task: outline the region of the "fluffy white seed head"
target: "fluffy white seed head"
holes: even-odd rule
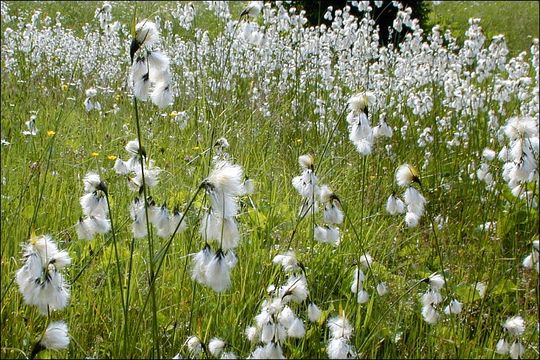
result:
[[[386,210],[390,215],[394,215],[404,213],[405,211],[405,205],[403,201],[398,197],[394,194],[391,194],[387,200],[386,205]]]
[[[507,355],[509,352],[509,345],[507,341],[503,338],[501,338],[497,343],[495,352],[502,355]]]
[[[154,89],[150,95],[151,101],[157,106],[161,109],[165,108],[173,103],[173,97],[171,89],[171,86],[169,82],[160,82],[155,85]]]
[[[461,313],[462,309],[462,303],[455,299],[452,299],[450,303],[450,304],[445,307],[444,312],[447,315],[453,314],[457,314]]]
[[[191,355],[197,355],[201,353],[202,351],[202,346],[201,342],[198,337],[194,336],[190,336],[186,341],[186,344],[189,351]]]
[[[208,349],[210,353],[211,354],[215,357],[219,357],[219,356],[223,351],[226,345],[225,341],[217,337],[213,337],[208,344]]]
[[[63,321],[56,321],[49,324],[40,342],[43,347],[50,350],[59,350],[67,348],[69,344],[70,340],[68,332],[68,328],[67,324]]]
[[[522,336],[525,330],[525,323],[522,317],[520,316],[515,316],[508,318],[503,325],[504,328],[512,335],[516,337],[518,337]]]
[[[365,290],[363,289],[359,291],[357,295],[357,303],[360,304],[364,304],[368,302],[369,300],[369,293]]]
[[[308,295],[307,282],[305,277],[303,275],[299,276],[292,276],[287,280],[286,284],[279,288],[279,295],[283,302],[287,303],[288,301],[292,301],[296,303],[301,303],[306,299]]]
[[[414,182],[418,182],[419,180],[418,174],[415,168],[408,164],[402,164],[404,165],[399,166],[396,172],[396,181],[399,186],[405,187],[410,185]]]
[[[373,260],[372,258],[367,252],[360,257],[360,263],[364,268],[368,268],[372,266]]]
[[[327,350],[327,354],[330,359],[345,359],[354,358],[355,353],[349,341],[343,338],[331,338],[328,343]]]
[[[241,14],[241,16],[247,15],[253,17],[257,17],[260,13],[264,5],[263,1],[251,1],[244,9]]]
[[[442,300],[442,296],[439,291],[440,290],[435,290],[430,288],[422,295],[421,299],[422,303],[424,306],[438,304],[443,301]]]
[[[255,342],[258,334],[257,328],[253,326],[249,326],[251,327],[247,327],[245,331],[246,338],[251,342]]]
[[[439,315],[436,309],[431,305],[424,305],[422,309],[422,315],[424,319],[427,323],[432,324],[432,325],[437,323],[439,316]]]
[[[301,338],[305,336],[305,328],[303,322],[300,318],[295,318],[290,325],[287,330],[287,334],[289,337],[296,338]]]
[[[430,275],[427,280],[430,286],[433,290],[441,290],[444,285],[445,281],[443,276],[439,274],[435,273],[431,275]]]
[[[514,341],[511,345],[509,349],[509,354],[512,359],[522,359],[525,352],[525,347],[518,341]]]
[[[304,155],[299,156],[298,160],[300,165],[302,169],[313,169],[314,164],[314,160],[311,154],[306,154]]]
[[[139,45],[142,46],[150,47],[159,41],[160,36],[156,24],[148,20],[142,20],[137,24],[135,28],[136,32],[135,38]]]
[[[487,148],[485,148],[482,152],[482,156],[484,159],[488,161],[492,161],[496,156],[496,152],[494,150]]]
[[[215,190],[214,191],[219,194],[226,194],[234,196],[241,195],[243,191],[242,181],[243,177],[243,171],[241,166],[233,164],[224,160],[216,163],[206,180]],[[218,205],[215,210],[219,211]]]
[[[350,339],[353,329],[349,322],[345,317],[341,316],[336,316],[330,319],[329,318],[327,325],[330,331],[330,336],[335,339],[343,338],[346,339]]]
[[[316,304],[312,303],[311,302],[308,306],[308,319],[312,322],[318,322],[320,318],[322,313],[318,306]]]
[[[206,285],[207,285],[217,292],[221,292],[227,290],[231,285],[230,273],[231,269],[230,263],[226,259],[224,254],[218,251],[210,261],[206,267],[205,278],[206,276]]]
[[[388,287],[385,282],[380,282],[382,283],[377,284],[376,289],[379,296],[383,296],[388,293]]]
[[[412,212],[407,212],[405,218],[405,222],[408,228],[412,228],[417,226],[419,222],[420,218],[416,213]]]
[[[415,214],[420,218],[423,214],[426,202],[426,200],[422,194],[414,187],[408,187],[405,192],[404,195],[405,204],[407,205],[407,211]]]
[[[299,269],[298,262],[295,255],[294,251],[291,250],[283,254],[279,254],[274,257],[272,261],[276,264],[280,264],[285,272],[295,271],[295,270]]]

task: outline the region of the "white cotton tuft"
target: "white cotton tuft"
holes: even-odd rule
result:
[[[444,277],[442,275],[435,273],[428,277],[428,282],[432,289],[437,290],[441,290],[445,283]]]
[[[396,181],[398,185],[403,187],[408,186],[414,181],[418,179],[416,173],[416,171],[408,164],[404,164],[400,166],[399,166],[396,172]]]
[[[417,226],[419,222],[420,218],[416,213],[411,212],[407,212],[405,218],[405,222],[408,228],[412,228]]]
[[[383,296],[388,293],[388,288],[385,282],[380,282],[382,283],[377,284],[376,289],[379,296]]]
[[[63,321],[57,321],[49,324],[40,342],[43,347],[50,350],[58,350],[67,348],[69,344],[70,340],[68,333],[68,329],[67,324]]]
[[[357,295],[357,303],[360,304],[364,304],[368,302],[369,300],[369,295],[367,291],[363,289],[359,291]]]
[[[337,316],[328,320],[328,324],[327,325],[330,331],[330,336],[333,338],[339,338],[350,339],[353,329],[349,322],[345,317],[341,316]]]
[[[227,289],[231,286],[230,272],[231,268],[225,258],[225,256],[222,252],[218,251],[211,260],[206,267],[205,277],[206,279],[206,285],[207,285],[217,292],[221,292]]]
[[[347,359],[353,357],[352,348],[348,341],[343,338],[332,338],[328,343],[327,352],[329,359]]]
[[[507,319],[503,325],[504,328],[512,335],[518,337],[522,336],[525,330],[525,323],[522,317],[520,316],[514,316],[512,317]]]
[[[430,288],[422,295],[421,300],[423,305],[425,306],[429,305],[438,304],[443,301],[442,300],[442,296],[439,291],[440,290],[435,290],[431,288]]]
[[[150,96],[153,103],[161,109],[165,108],[173,103],[173,98],[170,84],[167,82],[158,82],[155,86]]]
[[[308,295],[307,282],[304,276],[303,275],[299,276],[292,276],[287,280],[286,284],[280,287],[279,292],[280,298],[282,298],[284,303],[291,301],[297,303],[301,303],[306,299]]]
[[[496,152],[494,150],[487,148],[485,148],[482,152],[482,156],[484,159],[488,161],[492,161],[496,156]]]
[[[202,284],[206,284],[206,270],[208,265],[213,258],[214,254],[209,246],[205,246],[202,250],[195,255],[192,262],[193,264],[191,275],[192,279]]]
[[[255,342],[258,332],[257,333],[257,328],[253,326],[249,326],[251,327],[247,327],[245,331],[246,338],[251,342]]]
[[[313,155],[307,154],[305,155],[303,155],[299,156],[298,161],[302,169],[312,169],[314,165],[314,160],[312,156]]]
[[[209,353],[216,357],[220,357],[219,356],[223,351],[225,347],[226,343],[222,339],[216,337],[212,338],[208,344]]]
[[[287,272],[293,271],[298,269],[299,268],[297,259],[296,258],[294,251],[291,251],[291,250],[283,254],[279,254],[277,255],[272,259],[273,263],[282,265],[284,271]]]
[[[278,320],[285,328],[289,328],[297,317],[289,306],[285,306],[278,316]]]
[[[288,336],[294,338],[301,338],[305,336],[305,328],[302,320],[298,318],[295,318],[292,322],[287,331]]]
[[[436,309],[431,305],[424,305],[422,309],[422,315],[425,321],[430,324],[436,324],[439,317],[439,315]]]
[[[156,24],[148,20],[142,20],[137,24],[135,28],[136,32],[135,38],[140,46],[151,47],[159,41],[160,36]]]
[[[453,314],[457,314],[461,313],[462,309],[462,303],[455,299],[452,299],[450,303],[450,304],[445,307],[444,312],[447,315]]]
[[[310,321],[311,322],[318,322],[322,314],[321,310],[319,308],[316,304],[312,303],[311,302],[308,306],[308,318]]]
[[[511,358],[514,359],[522,359],[525,352],[525,347],[518,341],[514,341],[510,347],[509,352]]]
[[[509,345],[504,338],[501,338],[497,343],[495,352],[502,355],[505,355],[509,353]]]
[[[372,258],[367,252],[360,257],[360,263],[364,268],[368,268],[372,266],[373,260]]]
[[[404,213],[405,211],[405,205],[403,201],[394,194],[391,194],[387,200],[386,206],[386,210],[390,215],[394,215]]]
[[[405,204],[407,205],[407,211],[415,214],[419,217],[421,217],[424,211],[426,200],[422,194],[418,190],[413,187],[408,187],[405,192],[404,195]]]
[[[203,351],[201,342],[198,337],[194,336],[190,336],[186,341],[187,347],[191,355],[197,355],[201,353]]]

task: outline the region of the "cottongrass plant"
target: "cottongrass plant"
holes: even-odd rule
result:
[[[154,22],[147,20],[143,20],[135,26],[135,35],[131,43],[130,54],[132,65],[130,73],[130,83],[135,97],[142,101],[147,101],[149,97],[152,102],[160,108],[165,108],[173,102],[172,84],[171,83],[172,78],[169,67],[169,57],[160,51],[153,48],[160,44],[160,36],[158,28]]]
[[[523,259],[522,263],[525,268],[531,269],[535,269],[537,273],[540,272],[540,262],[539,260],[540,256],[539,240],[534,240],[532,245],[532,249],[531,254],[530,254]]]
[[[320,200],[324,207],[323,212],[323,220],[326,225],[316,225],[314,232],[314,236],[315,240],[325,243],[333,244],[335,246],[339,245],[341,238],[339,229],[336,225],[342,224],[344,217],[339,198],[327,185],[322,185],[319,190]]]
[[[273,259],[273,263],[281,266],[283,271],[289,275],[285,283],[277,288],[273,285],[268,286],[267,291],[270,297],[262,302],[260,313],[255,316],[255,324],[246,328],[245,335],[250,342],[258,345],[253,351],[249,358],[257,359],[272,358],[284,358],[283,351],[283,344],[287,338],[302,338],[306,335],[305,322],[294,309],[298,309],[298,305],[305,303],[309,297],[309,292],[306,278],[303,272],[303,266],[297,260],[293,250],[285,253],[276,255]],[[321,311],[313,302],[309,302],[307,309],[307,317],[310,322],[318,322],[321,316]]]
[[[312,154],[300,155],[298,161],[302,170],[302,174],[293,178],[292,183],[293,187],[298,191],[302,198],[302,204],[299,212],[299,216],[302,217],[306,216],[310,212],[315,212],[317,208],[317,202],[320,192],[320,188],[318,184],[318,179],[315,173],[314,160]]]
[[[107,187],[98,174],[93,172],[88,172],[83,179],[85,193],[80,199],[80,204],[85,218],[80,218],[76,226],[77,235],[79,239],[90,240],[94,238],[96,234],[107,234],[111,229],[111,222],[108,218],[109,213],[108,192]]]
[[[119,156],[116,160],[113,168],[117,175],[126,175],[129,189],[135,192],[141,192],[143,185],[151,188],[156,186],[159,182],[159,174],[161,173],[161,169],[155,166],[155,161],[147,158],[146,150],[140,144],[138,140],[131,140],[126,144],[125,149],[131,156],[127,161],[122,160]]]
[[[500,338],[496,345],[496,349],[495,352],[502,355],[507,355],[509,354],[512,359],[522,359],[525,352],[525,348],[521,341],[521,337],[522,337],[525,331],[525,322],[521,316],[514,316],[507,319],[502,326],[505,333],[502,338]]]
[[[67,348],[69,345],[70,341],[67,324],[63,321],[56,321],[49,324],[41,338],[35,345],[31,352],[30,359],[34,359],[42,350],[61,350]]]
[[[368,107],[375,102],[375,95],[369,91],[365,93],[360,93],[351,97],[348,101],[348,105],[350,111],[347,117],[347,121],[349,125],[349,140],[353,143],[360,154],[365,156],[371,154],[374,142],[373,130],[368,115]]]
[[[424,197],[413,185],[413,183],[421,184],[418,174],[415,168],[408,164],[403,164],[397,169],[395,177],[398,185],[406,188],[403,196],[404,202],[395,195],[395,191],[387,200],[386,210],[392,215],[402,213],[404,212],[404,203],[406,206],[405,224],[410,228],[417,226],[424,212],[426,201]]]
[[[26,136],[35,136],[38,134],[39,130],[37,127],[36,122],[37,116],[35,115],[31,115],[30,119],[24,123],[28,130],[24,130],[23,129],[22,134]]]
[[[235,218],[239,210],[238,198],[245,193],[243,182],[243,168],[226,160],[217,160],[208,177],[202,182],[201,187],[205,189],[210,201],[210,207],[203,215],[200,225],[200,234],[206,245],[193,257],[192,274],[192,279],[211,288],[217,292],[222,292],[231,286],[230,272],[238,262],[234,250],[240,243],[240,232]],[[209,244],[214,242],[217,249],[215,253]]]
[[[52,311],[62,310],[68,305],[70,294],[70,289],[64,278],[63,270],[71,264],[71,258],[66,250],[59,250],[57,245],[50,235],[36,236],[33,233],[29,242],[23,245],[23,256],[24,264],[17,272],[15,277],[17,284],[26,304],[36,306],[42,314],[47,315]]]
[[[504,133],[509,140],[508,147],[504,147],[499,154],[499,158],[505,161],[502,174],[503,178],[507,183],[511,190],[513,195],[525,200],[536,207],[538,203],[538,184],[539,176],[538,163],[540,158],[539,145],[539,132],[538,117],[516,116],[509,119],[504,127]],[[532,188],[536,188],[536,193],[533,192]],[[526,185],[531,183],[531,189]]]
[[[263,15],[255,22],[240,22],[240,36],[231,36],[238,21],[230,15],[227,3],[207,2],[201,5],[217,15],[221,28],[208,32],[196,25],[202,12],[198,6],[182,5],[169,17],[154,17],[135,26],[133,36],[131,80],[128,85],[136,94],[133,101],[154,101],[159,106],[175,100],[169,96],[177,89],[182,92],[181,101],[182,119],[190,119],[188,126],[196,125],[195,135],[178,137],[178,128],[169,129],[166,125],[152,134],[156,140],[187,141],[179,154],[204,141],[205,114],[219,115],[220,125],[241,137],[264,133],[264,125],[247,134],[241,131],[254,128],[229,129],[231,114],[244,99],[245,83],[249,85],[250,121],[271,119],[279,139],[289,131],[291,115],[316,107],[316,119],[295,123],[298,135],[307,146],[316,147],[315,139],[304,134],[311,129],[323,136],[327,129],[320,118],[327,111],[325,120],[332,116],[329,110],[347,101],[349,90],[368,85],[371,96],[366,91],[367,102],[359,97],[350,102],[354,117],[349,123],[354,145],[360,153],[372,152],[378,135],[391,136],[392,130],[399,131],[401,136],[387,148],[389,159],[396,162],[397,154],[409,153],[411,159],[419,155],[432,153],[429,164],[426,160],[421,168],[433,174],[434,183],[449,196],[437,198],[436,190],[430,200],[453,220],[444,230],[455,243],[437,247],[439,251],[449,255],[448,267],[439,262],[441,269],[453,269],[462,264],[463,254],[471,255],[487,242],[463,241],[464,233],[470,240],[481,240],[468,220],[480,205],[473,200],[482,197],[463,175],[463,160],[482,153],[481,165],[472,167],[470,172],[488,185],[493,179],[494,191],[500,191],[498,169],[491,157],[507,139],[507,148],[498,152],[504,164],[503,176],[514,193],[534,201],[538,187],[530,157],[534,158],[535,134],[531,131],[505,134],[505,121],[518,116],[517,124],[527,119],[537,120],[538,111],[538,40],[533,40],[530,51],[511,58],[502,35],[487,39],[479,26],[479,20],[472,19],[463,46],[448,32],[441,32],[440,26],[425,32],[408,16],[407,9],[396,2],[389,3],[388,7],[399,7],[399,14],[393,26],[396,31],[409,26],[410,30],[399,46],[380,46],[373,24],[373,9],[363,1],[339,11],[328,11],[332,24],[313,27],[303,26],[306,20],[305,15],[287,7],[287,2],[268,2],[247,16]],[[104,3],[96,14],[96,24],[83,27],[82,32],[66,28],[60,15],[51,19],[45,11],[32,14],[17,13],[15,3],[2,2],[2,74],[9,93],[18,94],[2,103],[7,118],[21,119],[19,127],[12,127],[10,122],[3,123],[2,140],[12,144],[9,148],[2,145],[2,158],[7,169],[26,170],[26,164],[15,162],[20,158],[25,161],[29,158],[13,151],[21,148],[18,139],[35,146],[35,150],[27,155],[39,154],[40,133],[47,126],[48,110],[40,112],[38,133],[35,121],[24,125],[24,115],[17,115],[21,108],[15,99],[24,99],[26,91],[9,91],[25,89],[26,84],[35,84],[32,94],[61,81],[61,89],[67,93],[75,88],[83,92],[79,97],[85,98],[84,89],[95,84],[120,84],[124,79],[125,48],[131,44],[125,40],[127,25],[113,30],[111,5]],[[465,326],[462,331],[443,330],[452,338],[450,343],[431,337],[428,346],[410,347],[415,341],[382,348],[382,354],[434,355],[436,351],[447,358],[469,353],[487,357],[485,337],[477,335],[493,326],[493,317],[482,318],[478,317],[477,326]],[[137,216],[144,219],[146,227],[153,225],[156,231],[147,231],[150,245],[152,233],[159,235],[170,233],[175,212],[144,193],[154,183],[144,170],[153,168],[148,159],[137,149],[134,162],[139,164],[125,174],[131,179],[140,178],[130,183],[134,192],[140,191]],[[360,234],[368,243],[380,235],[395,242],[398,267],[397,282],[419,269],[416,265],[425,253],[425,248],[411,255],[410,236],[418,238],[420,247],[427,234],[422,232],[398,231],[387,226],[387,218]],[[494,260],[516,255],[508,253],[507,240],[517,229],[519,237],[529,229],[521,224],[518,229],[512,215],[521,215],[521,202],[511,202],[504,196],[494,196],[493,218],[480,221],[491,224],[492,233],[500,246],[486,248],[488,254],[495,249]],[[114,343],[96,346],[96,356],[157,357],[163,337],[155,320],[152,342],[132,329],[133,338],[124,335],[123,346],[131,349],[118,353]],[[494,298],[481,303],[485,313],[495,314],[513,300],[515,291],[505,292],[503,273],[510,273],[505,261],[495,261],[488,276],[480,275],[490,289],[502,289],[489,294]],[[13,196],[13,177],[7,170],[2,176],[2,199],[12,211],[3,215],[3,229],[17,229],[17,222],[25,216],[26,204],[12,208],[9,198]],[[147,289],[139,270],[142,265],[152,267],[156,258],[162,263],[165,256],[158,257],[149,245],[148,255],[141,261],[133,261],[134,273],[127,272],[128,292],[141,290],[144,298]],[[373,330],[359,349],[369,351],[366,356],[378,355],[380,347],[372,346],[383,335],[385,326],[373,326],[372,319],[381,313],[375,306],[370,317],[366,316],[365,324]],[[418,210],[411,201],[405,201],[401,191],[389,199],[388,212],[395,214],[413,213],[406,225],[414,225],[420,217],[413,210]],[[272,208],[272,216],[267,216],[264,226],[267,235],[279,233],[281,223],[273,222],[281,208],[272,196],[262,201],[261,212]],[[113,85],[104,91],[97,87],[103,110],[115,100],[121,108],[125,93],[122,87]],[[337,146],[326,160],[347,182],[353,178],[339,162],[346,157],[341,146]],[[167,303],[170,293],[183,289],[181,284],[179,289],[164,286],[159,290],[164,303],[152,310],[165,318],[178,308]],[[219,252],[220,240],[208,239],[208,249],[200,255],[205,258],[201,263],[206,266]],[[318,337],[306,337],[297,348],[312,356],[316,354]],[[74,354],[82,355],[80,349],[93,347],[92,329],[77,331],[83,333],[81,347],[74,350]],[[255,171],[266,171],[271,159],[258,161],[276,148],[263,155],[258,148],[254,152],[246,151],[244,156],[257,158],[257,164],[265,164]],[[12,326],[13,321],[7,321],[5,329],[14,333],[13,339],[23,341],[24,326]],[[387,116],[379,115],[377,125],[373,127],[379,99],[387,99],[384,105]],[[392,166],[386,155],[377,161],[377,175]],[[352,6],[361,6],[367,15],[358,21],[349,13]],[[455,298],[445,309],[447,314],[457,314],[462,306]],[[472,266],[471,273],[461,272],[463,279],[455,279],[461,283],[469,281],[476,271],[482,272],[482,267]],[[216,57],[227,53],[227,70],[216,69]],[[150,270],[147,277],[152,290],[156,279],[171,280],[170,276],[157,276]],[[78,145],[75,140],[61,153],[69,161],[76,161],[69,150]],[[538,269],[534,248],[524,266]],[[327,202],[324,196],[311,196],[323,204],[326,212],[337,201]],[[98,132],[109,131],[112,139],[119,135],[102,123],[96,125]],[[320,317],[320,309],[309,304],[309,319]],[[366,181],[362,181],[362,206],[370,207],[370,197],[364,197]],[[453,354],[454,342],[468,338],[457,354]],[[407,326],[411,324],[401,321],[410,317],[398,316],[392,325]],[[177,35],[178,26],[192,31],[187,37]],[[10,305],[11,294],[7,291],[2,294],[3,304]],[[148,314],[142,309],[139,323],[146,325]],[[339,194],[352,201],[357,200],[354,192]],[[113,327],[112,338],[122,340],[121,332]],[[253,230],[253,243],[266,242]],[[167,80],[172,71],[183,76],[174,77],[174,86]],[[393,305],[402,314],[407,308],[397,301]],[[137,260],[141,250],[135,246],[130,256]],[[66,80],[76,64],[80,64],[72,80]],[[223,113],[213,111],[216,104],[224,104]],[[58,165],[55,170],[61,176],[66,176],[65,169]],[[106,291],[101,311],[111,300]],[[141,149],[141,132],[137,123],[139,137],[136,148]],[[34,158],[33,172],[43,162]],[[215,326],[203,318],[202,328]],[[139,296],[133,302],[128,308],[138,308]],[[330,279],[335,272],[320,268]],[[118,318],[114,305],[110,314],[114,320]],[[342,244],[343,248],[335,252],[350,250],[350,244]],[[233,301],[239,299],[232,293],[224,297]],[[21,201],[26,199],[26,190],[21,187]],[[527,292],[525,302],[529,304],[532,292]],[[6,257],[13,256],[8,242]],[[222,241],[235,244],[234,236]],[[77,105],[76,111],[85,111],[82,103]],[[233,227],[222,219],[222,228]],[[89,139],[81,139],[81,146],[87,146]],[[320,260],[314,253],[314,269]],[[414,183],[405,186],[423,190]],[[384,119],[397,125],[393,130]],[[250,280],[242,290],[250,291]],[[436,305],[437,313],[443,307],[441,302]],[[55,201],[53,196],[47,195],[43,198]],[[275,181],[275,187],[283,186],[282,182]],[[477,284],[477,289],[483,293],[485,289]],[[462,320],[474,321],[474,315]],[[360,211],[359,218],[364,219],[364,211]],[[242,124],[242,111],[237,124]],[[103,144],[102,151],[107,151],[107,144]],[[268,189],[268,184],[263,183],[262,189]],[[322,214],[325,221],[332,218]],[[287,303],[294,312],[295,305]],[[12,314],[8,306],[5,314]],[[279,235],[269,240],[276,242]],[[157,255],[166,254],[166,248]],[[444,161],[439,157],[448,154]],[[326,222],[328,226],[340,225]],[[182,307],[177,316],[182,316]],[[498,120],[503,126],[501,132]]]
[[[302,174],[292,178],[292,185],[302,197],[302,204],[299,213],[299,221],[309,214],[312,214],[313,230],[313,238],[318,242],[331,244],[335,246],[339,245],[341,238],[340,230],[337,226],[343,223],[344,216],[339,197],[330,189],[328,185],[319,185],[318,177],[315,173],[315,168],[313,156],[309,154],[299,156],[298,161],[302,170]],[[316,224],[314,216],[319,210],[319,203],[323,205],[323,225]]]
[[[236,354],[230,350],[231,345],[221,338],[217,337],[212,337],[208,342],[208,344],[206,344],[200,340],[197,336],[189,336],[184,344],[187,348],[188,356],[187,358],[197,358],[204,353],[207,357],[211,357],[217,359],[235,359],[237,358]],[[181,353],[179,353],[172,359],[182,359]]]
[[[355,348],[350,342],[353,331],[353,327],[343,314],[329,319],[327,325],[330,331],[330,335],[327,346],[327,352],[329,359],[348,359],[355,358],[357,354]]]
[[[430,324],[436,324],[438,320],[440,315],[438,311],[438,306],[443,300],[442,296],[440,292],[445,283],[443,276],[435,273],[423,280],[430,285],[421,298],[422,306],[422,315],[425,321]],[[456,307],[454,304],[454,311]]]

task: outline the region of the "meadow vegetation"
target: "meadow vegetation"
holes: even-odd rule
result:
[[[421,31],[403,8],[395,25],[412,30],[398,48],[380,48],[369,18],[356,19],[341,11],[331,27],[307,28],[303,13],[283,9],[279,3],[261,5],[240,18],[246,3],[83,2],[75,4],[2,2],[1,161],[1,357],[130,358],[266,358],[270,357],[305,358],[539,358],[538,199],[539,40],[518,41],[514,30],[501,38],[494,24],[486,34],[483,21],[470,20],[460,40],[442,26]],[[538,28],[530,33],[520,27],[518,37],[538,36]]]

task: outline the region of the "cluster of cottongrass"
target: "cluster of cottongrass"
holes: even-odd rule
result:
[[[538,40],[530,48],[531,62],[522,54],[508,62],[504,37],[495,37],[487,48],[478,19],[471,19],[464,46],[459,48],[449,33],[442,35],[438,26],[427,37],[410,16],[410,10],[392,2],[399,10],[392,27],[399,32],[405,26],[411,30],[399,48],[378,47],[369,8],[362,2],[355,5],[369,13],[358,22],[349,13],[350,7],[335,13],[328,11],[324,18],[335,20],[330,27],[305,28],[305,13],[284,10],[281,3],[272,4],[253,1],[241,15],[255,17],[262,13],[261,22],[238,22],[231,17],[226,4],[209,5],[225,23],[225,31],[214,40],[198,30],[194,41],[183,40],[172,33],[172,23],[146,20],[137,23],[129,37],[121,24],[112,22],[112,6],[106,2],[95,14],[102,36],[87,30],[86,40],[80,39],[64,29],[58,17],[53,32],[50,19],[39,25],[40,13],[35,13],[29,24],[8,15],[6,5],[2,2],[2,20],[17,23],[18,30],[6,28],[2,45],[3,70],[18,77],[24,65],[12,55],[19,52],[34,67],[31,76],[36,77],[44,71],[43,63],[50,67],[49,73],[56,76],[73,67],[75,58],[82,63],[83,74],[88,74],[90,68],[107,69],[100,76],[112,83],[124,74],[120,71],[123,52],[103,57],[103,63],[96,64],[96,37],[106,51],[129,47],[131,60],[128,88],[136,100],[151,101],[160,108],[170,105],[180,93],[189,101],[196,97],[197,81],[208,88],[208,104],[218,104],[223,94],[245,79],[253,80],[252,102],[261,104],[257,111],[269,118],[275,110],[266,100],[272,92],[307,94],[312,90],[304,84],[320,78],[320,89],[332,95],[309,99],[322,121],[313,124],[324,131],[328,129],[323,120],[328,109],[343,102],[350,90],[366,86],[369,90],[348,98],[349,112],[347,118],[350,141],[361,155],[371,155],[377,137],[392,137],[395,129],[404,137],[411,132],[419,134],[416,144],[426,150],[423,169],[432,161],[429,149],[437,132],[448,150],[471,147],[469,136],[475,129],[464,120],[452,121],[458,113],[466,118],[489,112],[490,146],[482,151],[480,166],[468,169],[469,175],[485,182],[488,191],[495,191],[500,181],[492,170],[495,153],[503,161],[502,178],[515,196],[536,207],[538,202]],[[253,191],[251,181],[245,181],[242,167],[233,163],[225,150],[229,143],[223,138],[218,141],[210,172],[201,184],[209,203],[200,221],[199,233],[204,243],[204,248],[193,256],[192,279],[220,293],[232,286],[230,273],[237,263],[235,250],[240,244],[241,233],[237,221],[240,197]],[[274,258],[289,277],[281,286],[271,286],[253,325],[246,330],[246,337],[257,346],[250,355],[254,358],[282,358],[286,338],[304,338],[307,329],[297,310],[308,302],[307,317],[311,323],[319,321],[322,312],[310,299],[303,268],[291,250]],[[43,315],[65,308],[69,301],[69,290],[62,273],[72,260],[49,236],[33,237],[23,247],[23,265],[15,277],[25,303],[37,307]],[[339,226],[344,218],[339,198],[325,185],[319,185],[312,155],[303,155],[298,159],[303,173],[293,178],[292,184],[302,197],[301,217],[318,212],[319,202],[323,205],[323,225],[316,225],[313,231],[315,240],[336,245],[340,243]],[[108,190],[98,174],[90,172],[84,177],[84,195],[79,199],[83,214],[76,228],[79,239],[93,239],[96,235],[110,232]],[[184,214],[158,204],[152,197],[135,198],[130,208],[134,239],[148,236],[149,222],[155,227],[157,235],[165,238],[185,229]],[[406,163],[396,170],[396,183],[404,189],[402,201],[394,191],[387,201],[386,209],[391,215],[404,214],[407,228],[420,226],[426,203],[417,170]],[[117,158],[114,171],[127,178],[129,188],[140,195],[158,184],[161,171],[148,156],[138,140],[132,140],[125,145],[130,157],[127,161]],[[328,320],[329,336],[327,351],[329,358],[347,358],[357,356],[351,341],[353,328],[343,315]],[[526,353],[521,339],[525,331],[524,319],[516,315],[502,325],[505,333],[496,345],[496,352],[520,359]],[[430,324],[437,324],[444,299],[439,291],[447,284],[441,275],[435,274],[425,279],[430,286],[421,297],[423,319]],[[201,355],[226,358],[236,357],[223,339],[214,337],[205,345],[194,335],[186,341],[190,357]],[[35,346],[32,355],[43,349],[62,349],[69,345],[65,322],[51,322]],[[372,258],[364,253],[355,269],[351,289],[360,305],[369,302],[363,270],[371,268]],[[190,28],[194,17],[193,7],[185,6],[172,14],[183,28]],[[443,118],[437,118],[437,129],[423,124],[415,118],[429,118],[434,110],[434,98],[439,96]],[[101,114],[102,106],[96,99],[97,89],[88,87],[84,104],[87,112],[95,110]],[[212,68],[215,58],[226,53],[218,63],[229,61],[230,71],[219,72],[220,79],[203,69]],[[538,240],[534,240],[532,253],[523,260],[523,267],[538,269]],[[36,115],[32,115],[21,134],[30,138],[37,136]],[[447,315],[461,313],[463,304],[453,298],[443,311]],[[287,117],[298,113],[298,103],[295,99],[285,111]],[[302,55],[292,64],[280,63],[297,51]],[[517,97],[521,105],[515,110],[508,110],[510,102]],[[388,291],[385,283],[378,283],[377,291],[381,296]],[[68,54],[60,61],[53,61],[58,53]],[[330,66],[333,53],[343,54]],[[378,113],[381,108],[390,109],[388,114]],[[498,116],[507,123],[499,126]],[[483,293],[486,289],[477,285],[476,289]],[[378,126],[370,125],[378,117]],[[387,144],[387,152],[396,158]],[[277,78],[267,77],[277,72]]]

